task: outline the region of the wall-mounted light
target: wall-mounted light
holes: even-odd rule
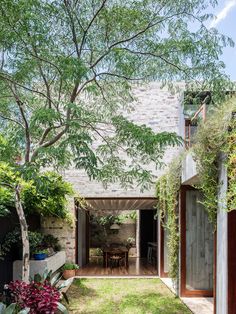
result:
[[[110,229],[115,230],[119,230],[120,228],[120,227],[117,223],[113,223],[110,227]]]

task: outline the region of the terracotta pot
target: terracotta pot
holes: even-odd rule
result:
[[[75,269],[71,270],[65,270],[63,271],[63,275],[64,279],[68,279],[74,277],[75,275]]]

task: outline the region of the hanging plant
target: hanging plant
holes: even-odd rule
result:
[[[196,143],[193,147],[193,155],[196,165],[199,178],[199,183],[197,186],[203,193],[204,198],[202,202],[208,214],[209,220],[215,227],[216,225],[219,185],[218,178],[219,158],[222,153],[226,156],[226,166],[228,170],[229,183],[227,197],[226,201],[228,210],[236,209],[236,196],[235,173],[236,162],[235,164],[236,149],[235,140],[236,135],[235,126],[235,122],[232,118],[232,112],[236,110],[236,98],[232,98],[222,105],[214,107],[209,111],[207,120],[199,125],[195,140]]]
[[[231,120],[228,137],[227,144],[227,152],[228,156],[227,160],[228,180],[228,186],[227,199],[228,211],[236,210],[236,119],[234,115],[233,115]]]
[[[162,224],[164,228],[168,233],[167,245],[168,247],[169,274],[172,279],[176,280],[178,276],[179,262],[178,264],[179,248],[179,228],[178,221],[179,217],[177,207],[178,209],[178,197],[181,184],[181,172],[182,156],[178,156],[180,157],[174,161],[169,165],[169,169],[167,173],[160,178],[157,182],[156,186],[157,208]]]

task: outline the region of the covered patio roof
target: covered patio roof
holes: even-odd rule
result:
[[[88,204],[90,208],[98,210],[110,210],[114,211],[121,210],[139,210],[152,209],[156,204],[156,198],[148,197],[119,197],[115,198],[109,197],[87,197],[89,198],[85,198],[85,199]]]

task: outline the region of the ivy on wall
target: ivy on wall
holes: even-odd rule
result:
[[[216,226],[218,194],[219,190],[218,173],[218,164],[220,155],[223,153],[226,157],[225,161],[228,172],[229,184],[226,202],[228,211],[236,209],[236,185],[235,181],[236,177],[235,169],[236,163],[236,132],[235,128],[236,124],[235,119],[232,118],[232,114],[236,109],[236,98],[232,98],[220,106],[215,106],[209,111],[207,119],[205,122],[201,122],[198,128],[195,139],[195,144],[192,149],[193,151],[193,158],[195,159],[199,178],[198,188],[203,191],[204,198],[202,203],[207,211],[209,219]]]
[[[236,116],[235,118],[231,120],[230,131],[228,137],[227,147],[228,155],[227,163],[228,169],[228,186],[227,199],[228,211],[235,210],[236,210]]]
[[[178,275],[179,264],[178,260],[179,252],[179,226],[178,222],[179,218],[178,211],[178,196],[180,188],[181,182],[181,166],[182,156],[172,162],[169,166],[168,172],[159,179],[156,184],[157,209],[163,226],[168,233],[168,238],[167,242],[168,250],[169,272],[169,276],[174,279],[177,279]]]
[[[193,157],[196,162],[197,171],[199,178],[199,182],[197,186],[203,193],[203,204],[208,214],[209,220],[216,226],[219,185],[219,159],[222,154],[225,156],[225,164],[227,168],[228,180],[228,187],[227,196],[225,200],[227,204],[227,211],[236,210],[236,97],[233,97],[222,105],[212,107],[208,113],[207,121],[201,121],[195,136],[195,143],[192,149]],[[156,187],[157,207],[159,215],[162,221],[163,226],[168,233],[168,242],[169,276],[174,279],[178,278],[179,258],[179,242],[178,201],[178,197],[181,184],[181,164],[184,156],[180,155],[178,159],[174,161],[170,164],[168,172],[157,181]]]

